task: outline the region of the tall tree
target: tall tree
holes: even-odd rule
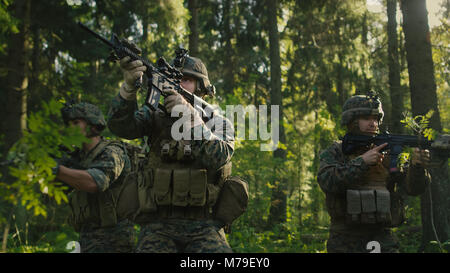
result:
[[[12,13],[14,17],[20,20],[19,31],[10,37],[10,43],[8,47],[8,58],[7,63],[9,68],[6,78],[6,94],[3,98],[6,99],[5,107],[2,109],[3,113],[1,132],[5,134],[4,145],[2,155],[5,155],[9,148],[22,136],[22,131],[26,126],[26,93],[28,85],[27,63],[29,55],[28,50],[29,42],[30,14],[31,0],[21,0],[16,2],[10,7],[13,9]]]
[[[189,36],[189,51],[190,55],[195,56],[199,55],[198,54],[198,42],[199,37],[198,26],[198,13],[197,0],[188,0],[188,9],[190,13],[190,18],[188,23],[190,31]]]
[[[439,112],[437,104],[437,98],[431,47],[430,37],[425,0],[401,0],[401,7],[404,20],[403,27],[405,35],[405,44],[407,57],[411,98],[412,112],[414,116],[421,115],[425,115],[429,110],[435,111],[430,120],[431,128],[439,132],[442,131]],[[449,218],[450,209],[448,199],[450,195],[449,188],[448,166],[447,159],[441,161],[438,168],[431,168],[432,183],[425,194],[421,198],[422,220],[423,229],[422,240],[422,248],[429,242],[437,239],[441,241],[445,241],[449,240],[450,231]]]
[[[391,102],[390,129],[393,133],[403,133],[403,127],[400,122],[402,118],[402,112],[404,111],[403,98],[403,90],[400,83],[400,76],[399,53],[397,31],[397,23],[396,18],[397,0],[387,0],[387,9],[388,21],[387,25],[388,45],[388,55],[389,77],[389,81]]]
[[[277,18],[278,4],[278,0],[267,0],[266,4],[268,13],[267,28],[269,36],[270,54],[270,91],[271,105],[279,105],[279,140],[282,144],[286,144],[286,140],[283,123],[283,113],[281,87],[281,67],[279,38]],[[274,187],[272,191],[272,198],[269,219],[269,224],[271,225],[284,222],[286,219],[287,197],[287,182],[283,175],[278,171],[275,170],[274,183]],[[286,158],[286,151],[281,148],[277,148],[273,154],[274,158],[282,164]]]
[[[4,106],[0,111],[2,111],[1,134],[4,134],[4,142],[2,152],[2,159],[4,159],[8,151],[12,146],[22,135],[23,130],[26,128],[27,99],[28,77],[28,60],[29,56],[28,51],[29,45],[31,0],[20,0],[14,2],[11,6],[11,14],[20,21],[17,33],[12,34],[10,38],[10,42],[8,46],[8,56],[7,63],[8,71],[6,77],[6,93],[4,96],[5,101]],[[6,250],[7,237],[8,237],[12,213],[12,209],[10,213],[7,217],[3,233],[2,250]],[[2,171],[4,179],[10,183],[10,176],[6,173],[7,168],[3,166]],[[14,209],[16,211],[23,211],[23,207],[19,206]]]
[[[224,91],[232,93],[235,86],[234,73],[235,73],[234,62],[234,57],[232,39],[233,39],[232,24],[232,14],[234,1],[230,0],[223,0],[222,26],[222,30],[224,49],[224,65],[223,69],[224,73]]]

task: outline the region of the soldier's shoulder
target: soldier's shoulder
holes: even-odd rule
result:
[[[125,145],[122,141],[116,140],[111,140],[113,141],[108,141],[108,142],[102,152],[102,154],[104,154],[121,157],[126,157],[127,155],[127,153]]]
[[[335,141],[329,146],[321,152],[320,157],[321,159],[330,157],[334,157],[342,153],[342,141],[340,140],[336,140],[338,141]]]
[[[322,152],[334,152],[341,151],[342,149],[342,141],[340,140],[336,140],[338,141],[335,141]]]

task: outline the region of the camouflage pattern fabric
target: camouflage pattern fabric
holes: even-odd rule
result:
[[[380,245],[380,253],[399,253],[399,245],[397,239],[393,235],[390,230],[383,229],[373,232],[368,232],[361,234],[351,234],[335,232],[331,231],[327,243],[327,253],[367,253],[371,252],[371,248],[367,249],[367,244],[372,241],[377,241]]]
[[[169,219],[147,224],[141,226],[141,232],[139,236],[137,248],[136,252],[145,253],[232,253],[232,249],[227,242],[224,231],[217,224],[212,221],[198,221],[175,219]]]
[[[68,164],[66,167],[78,169],[85,169],[93,178],[98,187],[99,191],[107,191],[113,184],[122,183],[125,177],[130,171],[131,166],[129,157],[122,147],[110,144],[103,149],[103,151],[85,168],[81,167],[82,163],[96,147],[92,149],[87,153],[82,150],[73,153],[71,157],[64,161],[60,162],[61,165]],[[100,228],[96,227],[96,223],[85,223],[81,229],[80,236],[80,243],[82,251],[89,252],[132,252],[134,245],[135,231],[132,223],[127,220],[119,219],[117,226],[110,228]],[[105,140],[102,139],[98,145]]]
[[[370,167],[364,161],[360,155],[352,159],[351,159],[343,154],[341,140],[334,143],[320,154],[320,164],[317,179],[321,189],[327,194],[343,194],[350,186],[360,182],[360,178],[368,171]],[[417,195],[425,191],[425,185],[431,180],[428,173],[423,167],[410,166],[406,164],[400,168],[400,173],[395,176],[395,182],[406,191],[407,194],[412,195]],[[388,157],[387,155],[384,161],[385,168],[387,168]],[[361,151],[358,154],[362,155],[365,151]]]
[[[353,120],[358,117],[366,115],[373,115],[378,116],[379,120],[379,124],[381,124],[383,119],[384,113],[382,107],[381,102],[375,94],[371,94],[367,96],[363,95],[357,95],[350,98],[344,103],[341,122],[342,125],[347,125]]]
[[[214,118],[222,121],[223,126],[216,128],[209,128],[204,124],[200,125],[204,135],[208,139],[194,140],[194,132],[199,128],[193,127],[191,133],[192,137],[190,143],[193,157],[201,162],[204,167],[210,169],[218,169],[227,163],[231,158],[234,151],[234,132],[230,121],[219,115]],[[152,137],[153,133],[152,129],[154,127],[152,115],[160,114],[150,110],[146,105],[137,111],[137,101],[129,101],[125,100],[118,95],[113,100],[108,115],[108,126],[112,132],[120,137],[131,139],[140,138],[146,136]]]
[[[321,189],[326,194],[327,209],[331,217],[330,237],[327,244],[328,252],[369,252],[366,248],[366,244],[371,241],[378,241],[381,245],[381,252],[397,252],[398,246],[389,229],[377,224],[369,224],[357,226],[350,226],[345,223],[346,205],[345,194],[346,190],[357,185],[362,185],[367,182],[361,180],[372,166],[368,166],[364,161],[361,156],[366,150],[362,150],[352,156],[347,156],[343,154],[341,141],[337,141],[320,154],[320,164],[317,179]],[[404,194],[413,195],[417,195],[424,191],[426,183],[429,183],[429,176],[426,170],[420,167],[410,166],[406,165],[400,168],[400,173],[393,175],[392,174],[387,177],[386,185],[391,194],[391,204],[395,204],[394,199],[400,198],[400,203]],[[388,168],[389,157],[387,155],[383,163],[384,168]],[[392,206],[390,211],[394,211]]]
[[[119,179],[119,177],[123,177],[130,172],[131,165],[130,160],[126,152],[122,148],[115,145],[108,145],[105,149],[90,165],[87,171],[94,179],[98,187],[102,191],[104,191],[110,187],[110,185]]]
[[[369,167],[360,156],[350,160],[346,160],[345,156],[342,151],[340,140],[339,142],[336,142],[320,154],[320,163],[317,180],[322,190],[326,193],[343,194],[345,191],[351,184],[356,182],[369,168]]]
[[[62,117],[66,125],[67,125],[70,120],[79,119],[84,119],[90,124],[99,127],[100,130],[103,130],[106,126],[106,122],[104,117],[100,109],[96,106],[92,104],[84,102],[74,104],[69,104],[61,109]]]
[[[108,145],[89,165],[86,170],[93,178],[97,185],[100,191],[106,191],[111,185],[113,183],[119,179],[125,177],[129,172],[131,168],[130,160],[127,154],[123,149],[123,148],[116,145]],[[70,168],[80,168],[80,163],[84,161],[89,155],[89,153],[95,149],[95,147],[87,153],[82,150],[79,150],[75,153],[70,158],[65,161],[61,161],[60,164]],[[64,165],[66,164],[74,164],[72,165]],[[106,141],[102,139],[101,141]]]
[[[81,253],[130,253],[134,252],[135,238],[135,232],[133,224],[127,220],[123,220],[113,227],[109,228],[86,229],[80,232],[80,241]]]
[[[137,248],[137,252],[232,252],[221,230],[208,220],[166,219],[160,219],[142,225]],[[234,132],[227,129],[232,128],[229,121],[225,117],[215,116],[216,123],[224,126],[207,126],[204,122],[200,125],[204,138],[198,141],[194,138],[197,127],[192,128],[191,133],[192,138],[189,142],[191,149],[191,162],[186,164],[187,168],[194,163],[202,168],[207,169],[217,170],[231,160],[234,149]],[[161,110],[153,111],[146,106],[138,110],[137,102],[124,100],[119,95],[113,99],[108,116],[108,125],[111,131],[121,137],[131,139],[148,136],[151,141],[153,137],[158,140],[161,132],[154,128],[162,128],[154,123],[165,115]],[[159,146],[150,147],[151,154],[158,154]]]

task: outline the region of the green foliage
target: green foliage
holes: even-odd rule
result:
[[[278,146],[286,152],[286,161],[274,160],[272,152],[260,152],[261,141],[242,140],[237,143],[233,160],[233,173],[249,181],[250,199],[248,210],[233,226],[233,232],[227,237],[236,252],[324,252],[329,218],[325,208],[325,198],[316,181],[319,153],[346,132],[339,122],[343,102],[350,96],[374,89],[380,93],[388,121],[390,104],[388,88],[387,39],[384,14],[368,12],[365,0],[345,1],[286,1],[279,1],[278,21],[280,34],[283,109],[286,141]],[[66,242],[77,239],[76,233],[64,224],[65,216],[53,217],[54,211],[65,211],[67,198],[62,184],[55,181],[50,168],[56,165],[55,158],[63,156],[57,148],[60,143],[71,149],[73,145],[79,145],[83,140],[79,133],[63,127],[58,120],[60,104],[55,100],[87,101],[98,105],[106,115],[110,100],[117,95],[123,76],[117,63],[107,63],[108,49],[73,23],[79,20],[107,37],[114,32],[137,43],[143,50],[143,55],[152,62],[160,56],[171,59],[177,46],[188,42],[189,29],[187,23],[190,17],[185,0],[161,1],[78,1],[57,0],[53,1],[32,2],[31,24],[28,39],[28,76],[27,101],[28,129],[23,132],[23,138],[8,152],[8,157],[13,163],[9,169],[12,182],[6,182],[7,177],[0,177],[0,229],[9,221],[10,206],[3,205],[6,201],[18,208],[25,207],[27,215],[20,221],[19,212],[14,212],[8,244],[10,252],[65,252]],[[270,58],[265,1],[199,1],[199,57],[203,59],[208,68],[210,80],[217,88],[217,96],[207,101],[220,105],[224,110],[226,105],[259,105],[270,104]],[[450,119],[449,79],[448,20],[443,20],[442,25],[431,30],[439,107],[444,133],[448,132]],[[12,16],[13,0],[0,0],[0,85],[8,86],[8,51],[14,49],[10,43],[12,34],[17,33],[22,19]],[[408,223],[394,231],[400,239],[402,252],[416,252],[420,241],[420,232],[412,232],[407,228],[420,225],[420,204],[417,199],[408,199]],[[281,181],[286,181],[287,215],[285,223],[275,226],[268,225],[272,190]],[[407,127],[429,139],[434,138],[435,132],[427,127],[432,113],[414,118],[408,116],[402,121]],[[406,87],[408,80],[404,48],[400,48],[402,69],[401,82]],[[405,92],[404,99],[406,109],[410,110],[410,103]],[[140,106],[145,96],[145,91],[138,94]],[[49,196],[55,204],[50,205],[44,202]],[[48,219],[52,219],[49,227],[41,228]],[[105,129],[104,136],[113,138],[112,133]],[[5,102],[0,101],[1,110]],[[407,160],[406,152],[402,159]]]
[[[450,32],[448,31],[450,26],[450,21],[448,17],[448,5],[447,7],[447,16],[444,15],[440,25],[432,29],[431,34],[431,42],[433,46],[432,52],[435,71],[435,76],[438,100],[438,105],[443,129],[443,133],[448,134],[450,131],[450,98],[449,94],[450,90],[450,75],[448,68],[450,65],[450,51],[448,46],[450,42]]]
[[[58,230],[53,231],[49,231],[42,233],[40,237],[35,241],[24,240],[20,239],[20,234],[17,229],[10,237],[8,245],[10,246],[8,252],[15,253],[13,252],[28,253],[65,253],[70,251],[67,248],[69,242],[79,240],[78,234],[70,227],[65,224],[60,223]]]
[[[430,119],[434,112],[435,111],[431,110],[425,115],[420,115],[416,116],[413,118],[409,112],[404,113],[404,119],[400,122],[406,125],[404,126],[412,130],[419,135],[422,135],[429,140],[432,140],[436,138],[437,132],[436,132],[431,128],[429,128]]]
[[[6,158],[13,163],[9,168],[10,175],[16,179],[13,183],[1,183],[0,185],[7,193],[4,198],[15,206],[19,204],[23,206],[28,210],[32,211],[35,216],[41,215],[47,216],[46,206],[42,201],[42,194],[48,195],[48,197],[53,198],[59,205],[62,201],[68,202],[67,195],[63,192],[68,188],[60,182],[54,181],[55,177],[52,173],[51,168],[57,165],[56,159],[62,157],[63,153],[59,148],[61,145],[73,151],[74,147],[81,147],[82,143],[88,141],[76,127],[64,127],[61,122],[54,122],[55,118],[60,119],[60,111],[62,104],[52,99],[49,103],[44,102],[42,111],[31,114],[28,120],[28,130],[23,132],[23,136],[10,150]]]
[[[450,244],[450,242],[448,241],[441,245],[436,241],[430,241],[425,247],[424,252],[427,253],[448,253]]]

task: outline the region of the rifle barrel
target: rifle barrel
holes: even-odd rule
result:
[[[82,28],[89,32],[96,37],[106,44],[111,47],[114,47],[114,45],[108,40],[102,36],[95,32],[85,25],[80,22],[78,22],[78,25]]]

